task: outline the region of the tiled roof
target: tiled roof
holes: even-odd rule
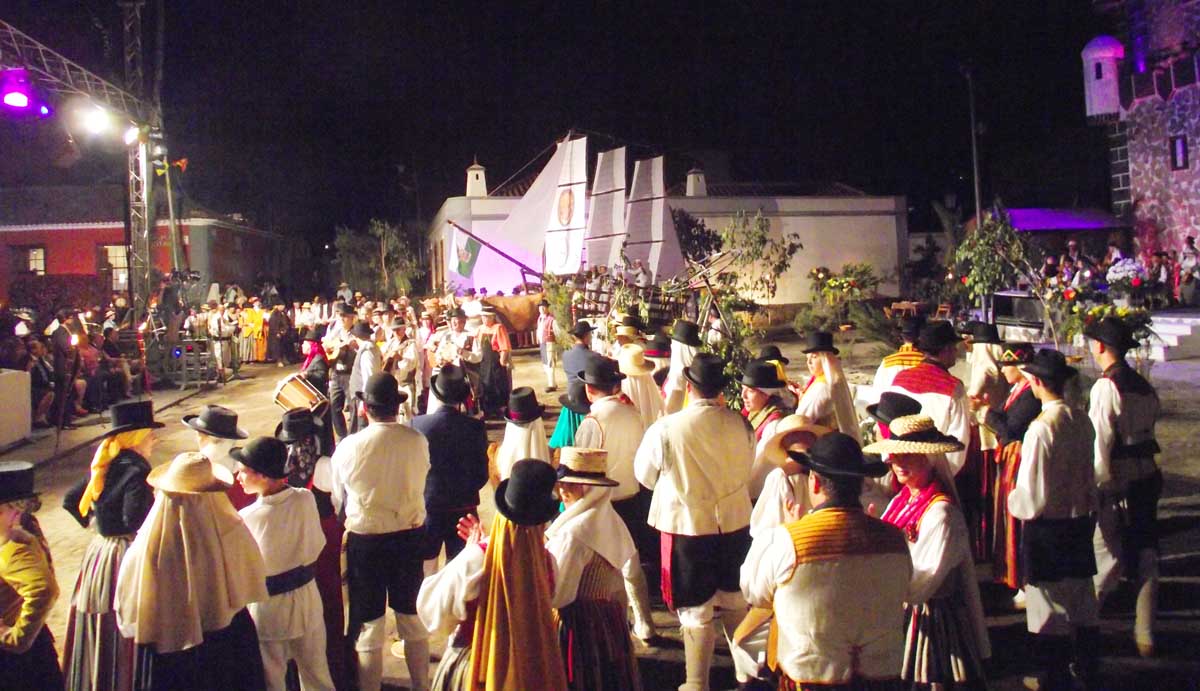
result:
[[[54,186],[36,186],[0,188],[0,226],[21,225],[108,223],[124,221],[126,188],[122,185],[104,185]],[[218,219],[222,216],[192,203],[185,197],[177,194],[175,201],[177,217],[205,217]],[[157,189],[154,198],[156,219],[165,219],[168,213],[165,195]]]

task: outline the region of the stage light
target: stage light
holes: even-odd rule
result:
[[[29,108],[30,102],[27,94],[17,91],[10,91],[3,94],[3,103],[10,107],[21,109]]]
[[[13,110],[24,111],[31,107],[32,101],[32,90],[29,82],[28,73],[25,69],[11,69],[0,73],[0,101],[5,106]]]
[[[94,135],[99,135],[105,133],[112,125],[112,120],[107,111],[97,106],[92,106],[83,113],[83,127],[90,133]]]
[[[123,139],[126,145],[132,145],[137,141],[140,131],[136,126],[131,126],[125,131]]]

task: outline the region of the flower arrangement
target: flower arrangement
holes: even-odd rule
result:
[[[1141,290],[1147,279],[1143,268],[1134,258],[1124,258],[1114,263],[1108,270],[1105,277],[1108,284],[1108,289],[1111,294],[1129,296]]]
[[[1068,338],[1073,338],[1090,325],[1108,317],[1117,317],[1129,326],[1136,340],[1145,345],[1154,334],[1151,326],[1152,322],[1150,312],[1144,308],[1116,306],[1110,303],[1103,303],[1090,306],[1076,303],[1068,311],[1063,326]]]

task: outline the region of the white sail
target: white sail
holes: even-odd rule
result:
[[[630,263],[638,259],[642,260],[656,283],[672,278],[684,271],[685,265],[669,208],[666,203],[664,180],[664,160],[662,156],[636,162],[629,200],[626,210],[626,232],[625,253]]]
[[[585,241],[585,255],[588,266],[615,266],[620,260],[620,254],[626,235],[624,214],[626,183],[625,177],[626,149],[623,147],[599,153],[592,189]]]
[[[586,178],[586,136],[560,144],[559,151],[564,157],[553,199],[545,221],[545,272],[552,274],[575,274],[581,267],[585,232]]]

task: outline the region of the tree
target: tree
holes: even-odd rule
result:
[[[420,229],[414,225],[395,224],[372,218],[365,232],[345,227],[338,227],[335,243],[337,253],[335,261],[344,280],[356,288],[381,296],[387,296],[412,292],[425,271],[420,250],[422,239]]]
[[[696,218],[684,210],[672,208],[671,211],[675,229],[684,257],[690,261],[702,261],[717,252],[721,251],[723,244],[721,233],[707,227],[704,221]]]

